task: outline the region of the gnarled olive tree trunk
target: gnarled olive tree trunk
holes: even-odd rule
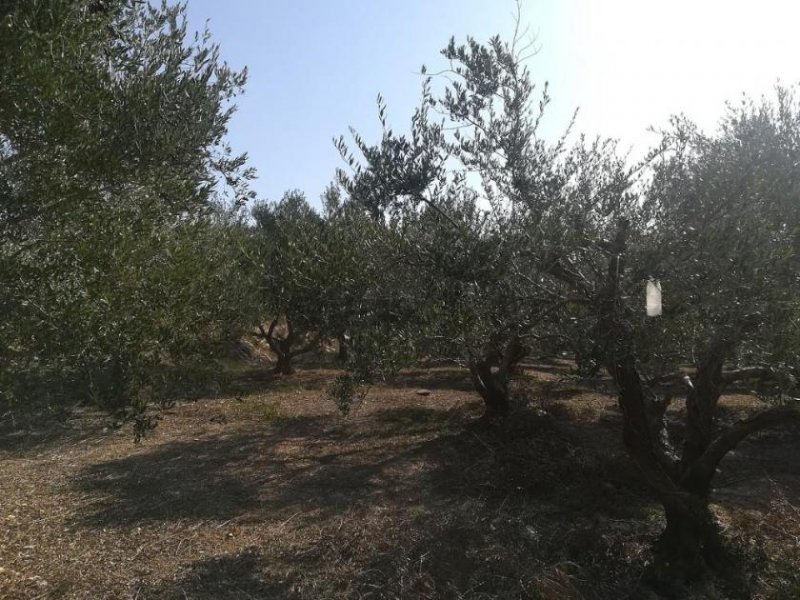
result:
[[[349,357],[348,350],[348,341],[349,337],[345,334],[341,334],[337,336],[338,347],[337,358],[338,362],[346,363]]]
[[[263,325],[259,325],[260,337],[267,341],[270,348],[275,354],[277,358],[275,368],[275,373],[286,375],[294,374],[293,358],[310,351],[316,346],[319,340],[317,336],[312,336],[302,347],[296,347],[297,337],[291,320],[286,317],[286,334],[282,336],[275,331],[278,323],[278,318],[271,321],[267,330],[264,329]]]
[[[667,402],[653,393],[639,374],[632,356],[628,355],[609,361],[606,365],[619,389],[618,402],[623,414],[623,434],[626,450],[664,508],[666,519],[666,526],[654,548],[655,559],[651,573],[657,581],[685,584],[697,579],[710,568],[720,564],[722,554],[722,546],[717,526],[709,509],[709,492],[714,471],[695,472],[686,466],[695,466],[694,462],[683,464],[667,432],[665,416]]]
[[[491,419],[505,415],[510,411],[509,386],[510,375],[515,364],[525,356],[526,350],[517,336],[511,336],[501,351],[488,352],[469,361],[468,365],[473,384],[483,400],[485,405],[484,418]]]
[[[655,579],[672,584],[687,584],[698,579],[710,569],[726,576],[730,569],[718,527],[709,508],[709,495],[717,469],[724,456],[751,433],[773,426],[799,422],[800,412],[795,405],[777,406],[724,427],[714,418],[718,403],[726,385],[743,379],[768,376],[769,370],[760,367],[723,371],[725,360],[733,354],[750,326],[746,321],[719,327],[697,364],[693,377],[675,374],[671,377],[689,387],[686,395],[685,434],[681,444],[673,441],[667,428],[666,413],[670,397],[656,394],[656,382],[648,382],[640,375],[631,324],[635,319],[624,312],[619,290],[619,281],[624,272],[627,224],[623,222],[611,247],[608,286],[599,299],[598,338],[604,339],[604,364],[618,387],[618,402],[623,414],[623,436],[627,451],[663,506],[666,518],[666,526],[654,548],[655,558],[652,573]]]
[[[619,404],[623,412],[625,445],[630,455],[663,506],[666,518],[666,526],[655,546],[655,559],[651,573],[657,581],[688,584],[700,578],[709,570],[728,577],[734,567],[729,561],[719,529],[709,508],[709,497],[713,479],[723,458],[750,434],[771,427],[800,423],[800,413],[795,405],[780,405],[761,411],[750,417],[725,426],[716,421],[714,413],[721,395],[727,384],[763,373],[761,367],[726,371],[722,369],[724,349],[730,347],[730,338],[720,337],[713,343],[688,382],[690,387],[686,397],[685,433],[682,448],[672,442],[667,430],[665,415],[667,402],[654,393],[638,372],[631,354],[608,362],[607,366],[619,388]]]

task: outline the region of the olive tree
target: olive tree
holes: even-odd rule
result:
[[[0,330],[4,396],[19,395],[25,373],[54,373],[61,381],[75,380],[105,404],[124,407],[137,400],[163,366],[206,356],[218,342],[236,335],[248,318],[246,280],[237,269],[243,262],[243,229],[239,209],[250,197],[245,156],[232,155],[224,139],[233,108],[231,102],[244,85],[245,75],[226,67],[207,35],[187,37],[184,5],[123,2],[34,1],[12,3],[0,14],[0,90],[0,267],[4,284],[0,299],[5,314]]]
[[[387,239],[379,234],[380,228],[362,212],[349,203],[340,203],[335,186],[325,192],[324,214],[318,214],[307,202],[302,192],[295,190],[286,192],[279,202],[256,205],[253,211],[257,236],[261,243],[260,264],[263,307],[272,317],[267,326],[260,326],[260,337],[266,340],[277,357],[276,371],[285,374],[293,372],[292,359],[317,348],[322,340],[337,339],[340,345],[340,359],[347,361],[349,345],[364,345],[366,324],[392,319],[388,307],[396,301],[387,297],[386,281],[391,277],[385,259],[387,255]]]
[[[293,371],[292,359],[317,347],[320,340],[316,320],[323,299],[322,282],[324,275],[317,257],[317,249],[324,224],[323,220],[310,206],[300,190],[293,190],[285,193],[280,201],[270,204],[259,204],[252,210],[258,233],[263,245],[260,255],[264,278],[262,284],[264,306],[272,316],[267,327],[259,325],[260,335],[268,344],[277,357],[275,372],[290,375]]]
[[[383,229],[351,202],[343,202],[340,189],[332,184],[323,195],[323,217],[325,225],[317,247],[319,260],[324,264],[322,286],[324,291],[318,318],[318,325],[324,337],[338,340],[338,360],[347,366],[350,358],[349,347],[363,338],[363,332],[366,324],[383,318],[392,319],[388,306],[393,305],[397,308],[402,295],[396,288],[395,269],[386,259],[392,255],[391,238],[384,235]]]
[[[434,94],[439,78],[429,76],[424,82],[421,106],[414,113],[408,135],[396,134],[387,124],[385,104],[379,96],[379,117],[384,130],[381,141],[369,146],[356,132],[353,136],[360,159],[339,139],[336,144],[352,171],[339,175],[350,200],[401,240],[395,265],[412,273],[404,278],[415,304],[414,333],[418,354],[452,358],[468,367],[475,387],[485,402],[487,418],[507,413],[509,409],[509,376],[515,364],[534,349],[557,349],[570,341],[545,319],[565,311],[570,299],[544,286],[537,266],[556,243],[564,245],[566,218],[575,216],[573,199],[582,194],[584,203],[603,203],[614,186],[591,186],[589,179],[608,164],[616,170],[608,177],[626,181],[623,163],[604,160],[609,143],[567,145],[568,132],[551,143],[537,133],[550,97],[545,86],[539,95],[523,62],[530,47],[517,38],[508,43],[495,36],[485,45],[471,38],[462,46],[451,40],[442,53],[451,66],[438,75],[446,77],[446,85]]]
[[[796,343],[798,325],[798,249],[800,176],[796,167],[800,158],[800,112],[792,92],[779,90],[776,102],[745,102],[740,108],[729,107],[717,133],[706,135],[684,119],[674,119],[641,197],[634,202],[619,202],[604,220],[597,209],[585,214],[594,225],[581,252],[556,254],[541,267],[555,283],[586,299],[570,335],[590,338],[595,354],[617,384],[624,421],[624,442],[631,457],[665,509],[666,527],[656,546],[655,576],[662,582],[678,584],[692,581],[712,569],[722,573],[731,563],[708,503],[712,482],[725,456],[746,438],[768,427],[795,425],[799,420],[796,379],[800,348]],[[718,403],[727,388],[748,383],[762,399],[762,407],[736,422],[721,416]],[[663,316],[644,317],[644,283],[658,278],[664,293]],[[685,398],[685,411],[677,414],[666,412],[677,395]]]
[[[724,546],[708,507],[711,482],[724,456],[748,436],[768,427],[793,424],[797,417],[798,313],[798,104],[791,93],[780,90],[777,102],[749,103],[728,112],[717,135],[705,135],[678,119],[659,147],[632,168],[609,140],[546,143],[535,135],[548,95],[532,112],[529,79],[515,46],[495,39],[485,46],[471,40],[464,46],[448,45],[443,54],[452,61],[444,94],[436,98],[427,83],[409,135],[398,135],[385,125],[382,140],[374,147],[353,136],[363,160],[357,160],[340,139],[338,145],[353,172],[341,178],[352,200],[404,241],[398,262],[417,274],[417,340],[438,339],[459,345],[480,391],[503,374],[503,350],[514,337],[541,343],[548,337],[605,368],[618,388],[625,448],[665,509],[666,528],[657,545],[654,574],[678,583],[725,564]],[[749,382],[758,377],[764,409],[735,423],[719,418],[718,403],[727,386]],[[666,299],[662,317],[647,319],[644,309],[644,285],[650,279],[660,279]],[[685,397],[684,427],[679,427],[667,406],[682,392]],[[495,356],[482,377],[472,356]],[[441,123],[431,123],[429,116],[436,109],[443,115]],[[506,305],[521,307],[517,314],[500,310]]]

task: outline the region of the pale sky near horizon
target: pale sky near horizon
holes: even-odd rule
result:
[[[201,29],[206,21],[224,59],[237,69],[247,65],[250,79],[231,123],[229,139],[235,150],[247,152],[260,177],[252,185],[262,199],[278,199],[285,189],[302,188],[314,205],[342,162],[331,141],[352,126],[369,142],[377,140],[379,129],[375,100],[380,92],[388,104],[389,120],[397,132],[404,130],[420,96],[420,64],[434,71],[445,65],[439,53],[451,35],[462,41],[468,34],[483,42],[496,32],[507,38],[513,33],[513,0],[187,0],[191,29]],[[785,84],[800,83],[800,5],[788,0],[648,0],[522,0],[523,22],[536,34],[539,51],[528,63],[535,83],[549,82],[552,101],[543,128],[544,135],[554,137],[563,130],[575,108],[579,108],[576,131],[618,138],[624,148],[631,147],[636,156],[656,140],[646,129],[665,125],[670,115],[683,112],[705,128],[712,129],[723,112],[726,99],[737,103],[743,92],[755,97],[771,93],[778,79]]]

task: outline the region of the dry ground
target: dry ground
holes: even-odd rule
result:
[[[228,397],[176,404],[151,436],[135,446],[130,429],[107,429],[101,416],[82,412],[45,419],[6,413],[0,425],[0,598],[276,599],[289,598],[641,598],[640,578],[649,547],[663,524],[660,510],[640,483],[621,447],[619,414],[612,396],[558,381],[560,375],[543,368],[519,384],[529,407],[498,427],[476,426],[480,405],[463,370],[441,368],[406,372],[389,384],[376,387],[346,420],[323,392],[334,372],[310,368],[278,381],[254,371],[242,374],[237,391]],[[800,513],[800,435],[772,433],[749,442],[725,461],[714,496],[715,510],[745,554],[754,597],[800,598]],[[730,419],[755,402],[747,396],[730,396],[724,402]],[[427,397],[415,393],[423,387],[432,391]]]

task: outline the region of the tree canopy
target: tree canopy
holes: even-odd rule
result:
[[[208,353],[209,341],[233,335],[247,310],[246,285],[233,284],[235,265],[241,262],[237,211],[250,197],[245,155],[233,156],[225,141],[226,126],[246,76],[225,66],[207,35],[188,39],[183,5],[116,2],[98,3],[39,0],[11,4],[2,15],[0,89],[0,176],[2,183],[0,262],[4,284],[0,303],[8,316],[0,327],[4,396],[25,396],[22,373],[73,373],[103,404],[128,405],[159,366]]]
[[[379,140],[371,144],[355,132],[334,142],[346,164],[316,211],[300,190],[288,190],[278,202],[257,202],[249,212],[251,168],[226,143],[227,127],[247,74],[229,69],[207,34],[188,37],[184,4],[107,1],[34,0],[4,3],[0,9],[0,301],[0,398],[15,402],[71,395],[136,418],[140,431],[150,423],[145,408],[154,400],[170,401],[187,382],[180,372],[220,355],[229,343],[256,329],[277,357],[276,372],[290,376],[295,358],[335,338],[344,370],[330,390],[345,413],[361,385],[416,362],[448,361],[465,367],[485,406],[485,423],[498,424],[514,409],[513,371],[527,356],[569,357],[576,376],[593,386],[603,377],[614,386],[623,423],[622,442],[664,511],[667,524],[655,548],[654,581],[665,588],[729,566],[723,537],[708,504],[712,483],[724,457],[751,434],[800,422],[800,107],[795,88],[777,87],[774,97],[728,106],[716,132],[704,132],[684,117],[674,117],[658,145],[636,165],[618,151],[617,141],[576,136],[569,126],[557,140],[539,134],[551,98],[546,85],[538,89],[524,61],[530,48],[522,39],[451,42],[441,51],[450,68],[423,80],[421,102],[403,133],[390,127],[384,98],[378,97]],[[758,397],[758,409],[738,422],[723,415],[718,402],[736,385]],[[656,318],[645,313],[644,290],[647,283],[663,289],[663,311]]]
[[[791,89],[778,88],[775,98],[729,107],[716,133],[704,134],[685,118],[675,118],[658,146],[638,165],[630,166],[613,141],[566,135],[553,143],[539,138],[536,133],[549,99],[546,89],[537,105],[532,100],[533,86],[516,43],[493,39],[485,46],[471,39],[461,47],[452,42],[442,51],[451,64],[442,95],[432,94],[433,79],[425,80],[422,104],[413,116],[409,135],[396,134],[385,122],[385,105],[378,99],[383,138],[373,147],[354,133],[359,160],[341,139],[336,143],[351,171],[339,175],[350,200],[402,241],[395,264],[414,270],[417,277],[415,348],[457,358],[470,367],[475,386],[486,402],[488,417],[508,412],[509,367],[531,350],[571,353],[582,373],[596,374],[605,367],[618,389],[626,449],[665,508],[667,526],[656,550],[656,580],[665,585],[693,579],[709,567],[723,571],[728,558],[708,506],[711,482],[722,458],[746,437],[765,428],[797,423],[800,410],[796,396],[800,348],[797,344],[798,312],[798,106]],[[731,385],[756,379],[764,410],[734,424],[719,419],[717,408],[721,393]],[[644,289],[648,280],[664,287],[664,311],[658,319],[645,317]],[[673,397],[685,397],[684,427],[677,435],[666,412]]]

